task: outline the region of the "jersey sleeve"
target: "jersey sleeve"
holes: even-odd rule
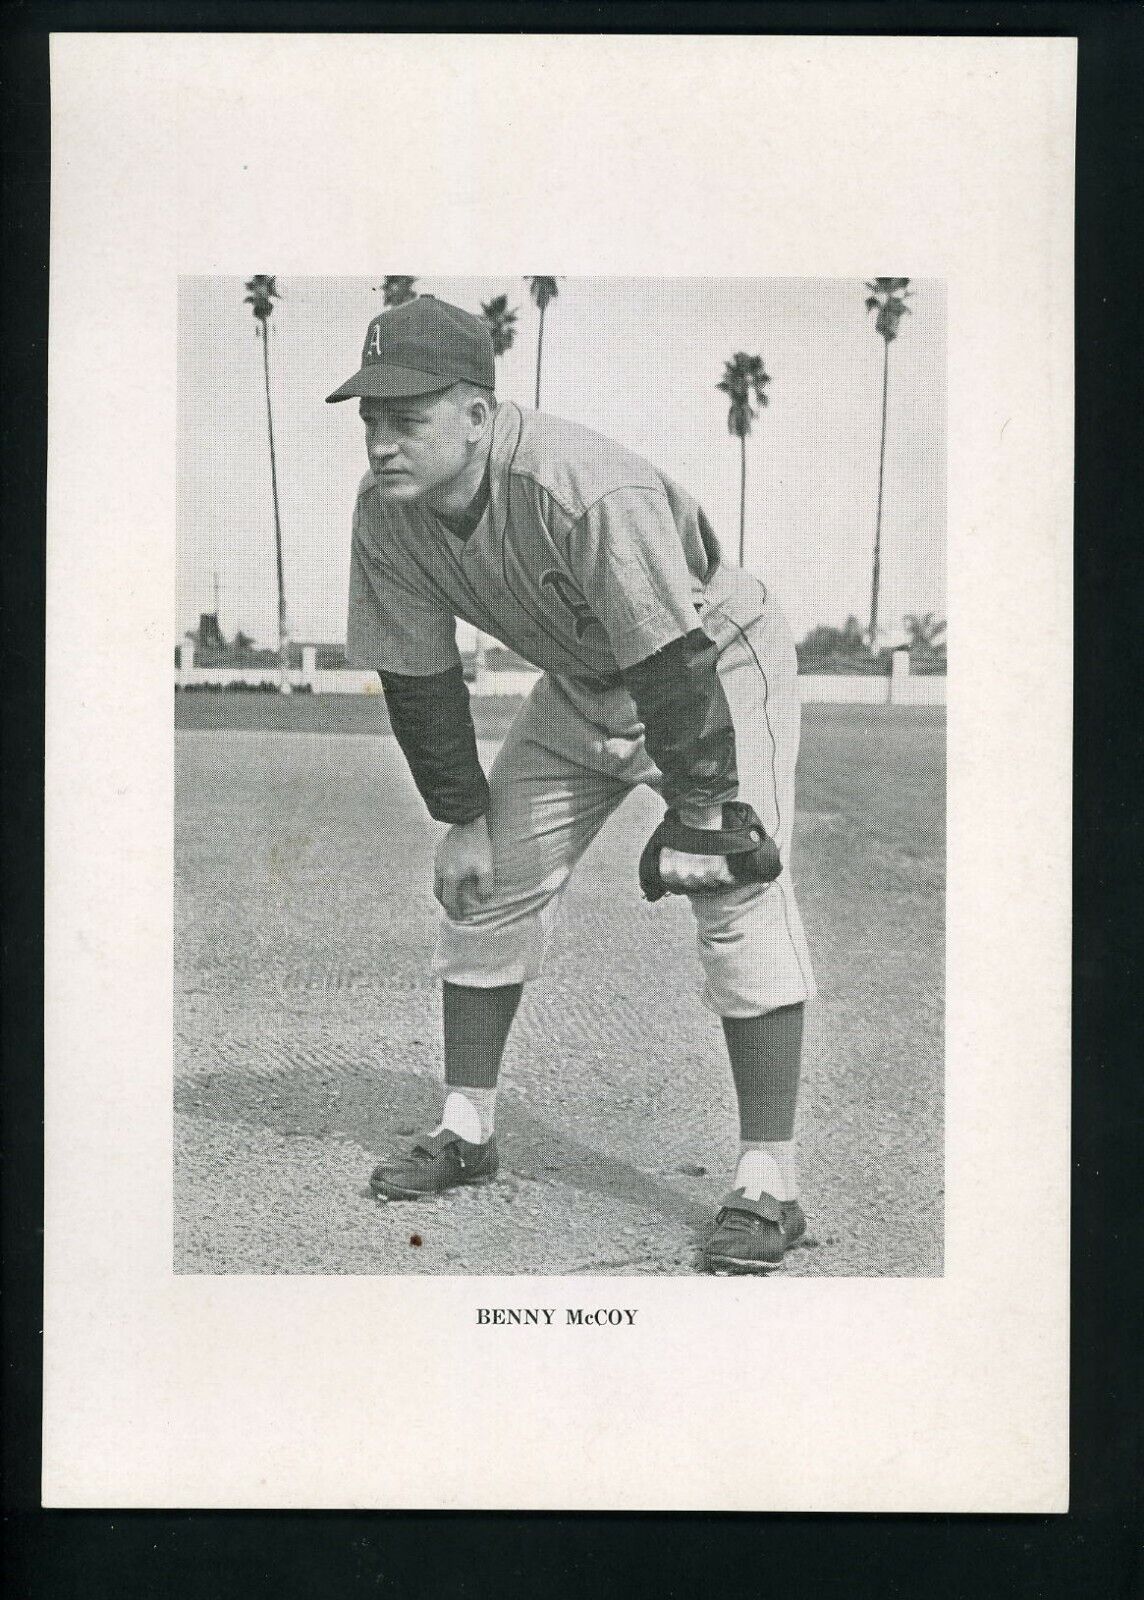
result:
[[[622,673],[643,724],[646,748],[663,775],[662,794],[669,807],[711,807],[736,799],[738,794],[737,755],[733,721],[717,668],[717,647],[699,627]]]
[[[718,674],[716,647],[699,627],[690,572],[668,498],[662,491],[635,486],[616,490],[599,499],[573,528],[568,545],[572,572],[605,632],[644,726],[647,749],[663,775],[663,796],[670,806],[711,806],[736,798],[738,790],[734,726]]]
[[[405,676],[383,671],[381,676],[392,727],[428,811],[434,819],[451,824],[468,824],[488,812],[489,788],[479,759],[468,691],[460,662],[446,672],[416,676]]]
[[[347,629],[347,658],[356,665],[366,669],[410,676],[428,675],[446,671],[459,664],[455,618],[446,602],[420,588],[414,575],[403,575],[371,549],[360,527],[360,504],[355,510],[350,572]]]
[[[667,497],[662,490],[635,486],[613,490],[596,501],[576,522],[568,536],[568,560],[572,574],[607,636],[619,668],[626,669],[644,660],[676,639],[686,636],[697,625],[692,579]]]
[[[413,575],[404,577],[372,550],[360,524],[361,503],[355,508],[348,604],[347,655],[352,662],[380,673],[392,729],[431,817],[450,824],[471,822],[488,811],[488,786],[479,761],[468,693],[457,644],[455,618],[445,601],[418,586]]]

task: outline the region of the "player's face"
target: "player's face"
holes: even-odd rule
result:
[[[435,394],[388,399],[363,397],[358,410],[365,427],[367,454],[381,497],[394,502],[412,502],[448,484],[465,470],[471,448],[471,424],[466,410],[449,389]]]

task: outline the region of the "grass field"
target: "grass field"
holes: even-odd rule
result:
[[[634,862],[660,807],[650,794],[633,795],[584,859],[566,899],[544,974],[527,992],[507,1052],[498,1122],[503,1174],[494,1186],[425,1204],[376,1206],[364,1183],[378,1152],[438,1112],[439,998],[425,971],[436,918],[427,878],[434,834],[390,736],[381,699],[200,693],[176,696],[176,1269],[189,1272],[690,1273],[694,1235],[724,1188],[735,1142],[734,1100],[717,1022],[696,1003],[699,971],[686,904],[674,898],[651,908],[639,899]],[[800,1125],[810,1245],[789,1257],[788,1274],[930,1275],[941,1272],[944,928],[944,711],[814,705],[804,709],[794,869],[821,992],[809,1013]],[[490,757],[516,704],[492,699],[474,703],[483,756]]]
[[[175,727],[179,729],[279,732],[306,732],[387,735],[391,730],[383,695],[331,695],[293,694],[287,697],[273,692],[195,691],[175,694]],[[471,700],[479,736],[500,740],[523,700],[515,696],[488,696]]]

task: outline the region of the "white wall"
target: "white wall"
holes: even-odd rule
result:
[[[934,706],[946,704],[946,678],[942,676],[888,676],[809,674],[798,677],[802,703],[892,704],[907,706]],[[376,673],[349,669],[316,670],[310,673],[296,669],[290,673],[291,686],[298,689],[308,684],[314,694],[378,694],[382,691]],[[279,684],[277,667],[257,668],[188,667],[176,672],[176,683],[181,687],[216,685],[223,688],[237,684],[254,689],[263,684]],[[480,685],[471,685],[473,692],[484,695],[527,695],[540,674],[524,671],[486,672]]]

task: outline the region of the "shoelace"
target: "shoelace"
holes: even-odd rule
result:
[[[467,1165],[456,1144],[449,1144],[435,1151],[430,1151],[419,1145],[415,1147],[411,1153],[425,1163],[430,1163],[451,1150],[459,1163],[462,1170],[467,1170]]]
[[[718,1221],[721,1226],[740,1231],[755,1231],[760,1227],[765,1219],[756,1215],[738,1210],[726,1210],[720,1214]]]

